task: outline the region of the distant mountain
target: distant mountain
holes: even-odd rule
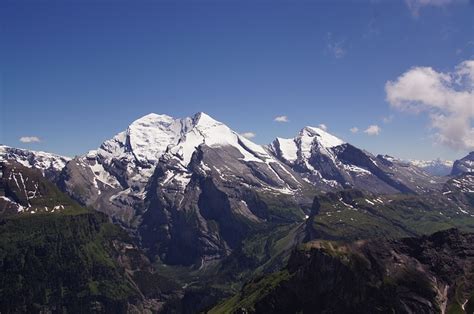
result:
[[[434,160],[409,160],[409,162],[413,165],[418,167],[422,169],[428,173],[437,176],[445,176],[450,174],[453,166],[453,161],[447,160],[436,159]]]
[[[295,138],[289,139],[276,138],[270,146],[270,150],[282,161],[303,177],[307,181],[325,191],[347,188],[355,188],[377,193],[425,193],[435,190],[439,190],[443,181],[404,161],[388,156],[379,155],[375,156],[352,145],[347,143],[323,130],[315,127],[304,127]]]
[[[64,156],[38,151],[34,151],[23,149],[15,148],[3,145],[0,145],[0,160],[14,160],[19,163],[26,167],[38,169],[42,172],[43,176],[52,179],[56,178],[65,165],[70,159],[70,158]]]
[[[377,239],[346,244],[327,241],[315,241],[304,244],[294,251],[286,267],[280,271],[264,276],[260,276],[244,285],[240,293],[217,306],[207,313],[219,313],[472,313],[474,309],[474,267],[474,234],[458,232],[455,228],[427,236],[394,240]]]
[[[464,173],[470,172],[474,172],[474,151],[473,151],[463,158],[454,162],[453,167],[451,173],[451,175],[458,175]]]

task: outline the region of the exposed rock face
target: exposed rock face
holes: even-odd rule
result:
[[[455,228],[419,238],[408,238],[400,240],[378,240],[357,242],[350,245],[345,245],[322,241],[308,243],[293,253],[285,270],[251,282],[244,287],[240,295],[220,306],[235,313],[444,313],[455,309],[461,313],[468,313],[474,306],[474,234],[461,233]]]
[[[473,151],[463,158],[454,162],[451,174],[455,176],[463,173],[474,172],[474,151]]]
[[[59,212],[78,207],[78,204],[73,201],[66,196],[52,183],[43,176],[43,172],[40,169],[27,167],[22,164],[10,159],[1,163],[1,167],[2,177],[0,177],[0,214],[5,215],[21,213],[50,213]]]
[[[143,217],[143,223],[139,229],[144,241],[150,247],[159,244],[155,249],[162,259],[169,263],[189,263],[198,261],[202,257],[202,262],[227,255],[235,248],[239,246],[242,239],[260,225],[271,223],[302,221],[305,213],[300,209],[298,201],[309,203],[308,200],[286,191],[291,184],[300,184],[296,180],[288,175],[279,163],[270,166],[274,171],[270,170],[268,165],[263,163],[237,161],[238,152],[228,148],[212,148],[202,144],[193,156],[188,168],[177,172],[174,161],[159,164],[151,182],[147,200],[148,210]],[[184,188],[181,184],[182,177],[190,180]],[[275,207],[288,204],[289,208]],[[276,199],[282,204],[274,204]],[[282,176],[288,183],[282,180]],[[183,255],[183,251],[189,254]]]
[[[424,193],[439,190],[444,180],[433,176],[410,164],[389,156],[374,156],[369,153],[347,143],[321,129],[313,127],[304,127],[294,139],[284,139],[278,138],[268,147],[276,156],[311,183],[323,190],[335,190],[345,188],[356,188],[375,193]]]
[[[443,195],[457,203],[459,209],[464,213],[470,213],[474,218],[474,173],[465,173],[451,179],[444,185],[443,190]]]

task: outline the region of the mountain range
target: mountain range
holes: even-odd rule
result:
[[[409,160],[409,162],[416,166],[433,175],[440,176],[446,176],[451,174],[453,166],[453,161],[449,160],[444,160],[437,158],[439,159],[429,160]]]
[[[98,211],[127,234],[127,238],[150,264],[145,269],[173,287],[171,293],[146,295],[146,283],[133,277],[125,285],[135,287],[120,303],[168,312],[194,312],[196,306],[205,309],[235,292],[243,283],[259,274],[272,272],[283,268],[296,245],[316,239],[348,242],[364,239],[412,237],[454,227],[474,232],[474,194],[473,153],[454,163],[450,175],[433,175],[434,169],[445,162],[426,163],[405,161],[386,155],[375,155],[344,141],[320,128],[305,127],[291,139],[277,138],[267,146],[258,145],[203,112],[179,120],[166,115],[150,114],[136,120],[123,131],[103,143],[96,149],[71,159],[53,154],[0,146],[2,173],[0,189],[0,213],[3,220],[26,216],[47,217],[72,213],[83,215],[87,212]],[[112,244],[102,243],[101,247],[117,258],[117,268],[133,275],[136,271],[119,263],[123,256],[108,249]],[[434,168],[425,172],[431,164]],[[112,279],[122,281],[123,277]]]

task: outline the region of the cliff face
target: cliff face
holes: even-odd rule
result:
[[[244,287],[239,295],[218,306],[215,310],[227,312],[276,313],[437,313],[472,313],[474,306],[474,234],[462,233],[454,229],[419,238],[407,238],[399,240],[361,241],[348,245],[344,245],[326,241],[311,242],[301,247],[293,253],[285,270],[250,282]]]

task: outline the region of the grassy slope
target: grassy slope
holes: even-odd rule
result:
[[[452,204],[444,202],[442,198],[409,195],[369,196],[355,194],[350,197],[353,205],[347,206],[349,200],[339,201],[341,194],[333,199],[322,197],[319,212],[311,216],[306,225],[311,234],[310,238],[316,238],[349,241],[382,237],[387,238],[396,238],[424,234],[429,234],[437,231],[456,227],[466,231],[474,231],[474,218],[468,215],[461,215]],[[289,252],[287,248],[298,237],[294,234],[302,230],[302,224],[281,226],[273,230],[255,234],[244,242],[242,250],[234,253],[234,264],[228,267],[240,275],[234,279],[241,282],[253,277],[255,278],[271,270],[277,270],[281,263],[287,260]],[[211,313],[228,313],[240,307],[249,305],[254,298],[245,296],[243,291],[211,309]],[[277,272],[264,280],[252,285],[253,289],[252,295],[265,292],[267,288],[286,278]],[[236,260],[247,261],[247,271],[235,271],[240,268]]]
[[[314,238],[321,238],[347,241],[380,237],[396,238],[430,233],[455,227],[468,231],[474,231],[474,217],[460,213],[453,204],[447,203],[443,198],[397,194],[399,195],[379,196],[375,197],[369,196],[354,197],[351,201],[351,207],[338,200],[329,200],[322,197],[320,212],[312,217],[311,227],[315,234]]]

